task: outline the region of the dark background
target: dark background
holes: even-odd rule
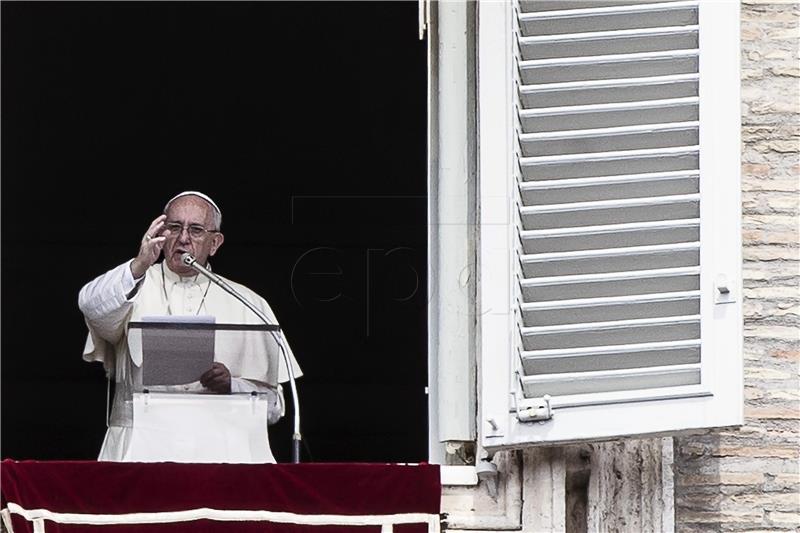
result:
[[[426,117],[425,44],[417,38],[417,2],[167,3],[2,3],[2,457],[19,459],[93,459],[105,432],[105,382],[101,365],[81,361],[86,329],[76,303],[81,285],[135,255],[141,235],[173,194],[191,188],[207,193],[222,207],[225,244],[213,262],[214,270],[257,291],[271,303],[306,374],[299,384],[305,438],[314,461],[418,461],[427,459],[426,354]],[[291,412],[270,432],[273,451],[280,462],[290,459]]]

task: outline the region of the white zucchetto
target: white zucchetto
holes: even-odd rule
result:
[[[221,217],[221,211],[217,204],[207,195],[203,193],[196,191],[185,191],[178,194],[169,200],[166,204],[164,208],[164,212],[167,211],[170,204],[177,199],[184,196],[196,196],[208,202]]]

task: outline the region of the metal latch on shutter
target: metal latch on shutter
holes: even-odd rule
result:
[[[714,303],[719,304],[736,303],[736,298],[732,290],[734,284],[723,274],[719,274],[714,281]]]
[[[554,415],[551,404],[551,396],[547,394],[537,398],[526,398],[523,392],[522,375],[517,371],[516,376],[518,380],[518,389],[512,395],[514,405],[513,407],[520,422],[538,422],[542,423],[553,418]]]
[[[520,422],[533,422],[538,421],[542,422],[552,419],[554,415],[551,405],[551,398],[548,394],[540,398],[520,398],[518,394],[516,401],[516,413],[517,417]]]

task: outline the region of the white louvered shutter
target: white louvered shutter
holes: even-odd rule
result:
[[[479,5],[479,74],[482,350],[481,354],[482,392],[481,427],[486,447],[514,446],[532,442],[561,442],[741,424],[741,349],[739,195],[738,9],[735,3],[680,1],[665,2],[573,1],[484,2]]]

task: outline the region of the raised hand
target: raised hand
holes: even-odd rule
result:
[[[148,229],[142,237],[138,254],[130,264],[131,272],[135,279],[140,278],[146,271],[158,258],[164,245],[165,240],[169,235],[169,231],[165,230],[161,233],[162,228],[166,219],[166,215],[161,215],[152,221]]]

